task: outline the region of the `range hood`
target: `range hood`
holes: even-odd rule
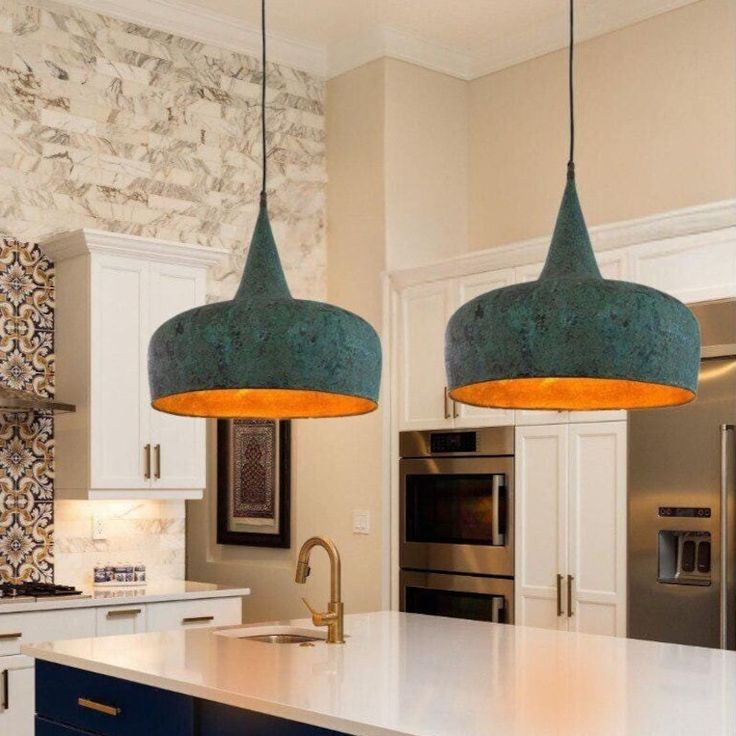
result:
[[[76,407],[71,404],[62,403],[50,398],[41,397],[30,392],[8,388],[0,385],[0,413],[21,412],[31,412],[29,411],[56,413],[71,413],[76,411]]]

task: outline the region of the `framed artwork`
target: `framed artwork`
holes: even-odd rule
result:
[[[291,442],[289,421],[281,421],[246,419],[234,419],[217,421],[217,543],[224,544],[290,548],[290,459]]]

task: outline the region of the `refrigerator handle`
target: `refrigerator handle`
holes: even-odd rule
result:
[[[728,643],[728,528],[728,519],[727,515],[728,501],[729,435],[736,429],[736,425],[728,424],[721,424],[720,429],[721,446],[720,491],[720,540],[721,550],[720,569],[721,577],[719,606],[720,610],[720,647],[726,650]]]

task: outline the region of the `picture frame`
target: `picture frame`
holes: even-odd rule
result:
[[[217,544],[283,548],[291,548],[290,516],[291,506],[291,430],[290,421],[247,419],[219,419],[217,423]]]

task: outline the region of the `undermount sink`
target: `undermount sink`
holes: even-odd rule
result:
[[[216,635],[229,638],[244,639],[258,642],[274,644],[302,644],[307,645],[317,642],[326,641],[326,633],[311,628],[282,625],[270,625],[268,626],[253,626],[223,629],[215,631]]]

